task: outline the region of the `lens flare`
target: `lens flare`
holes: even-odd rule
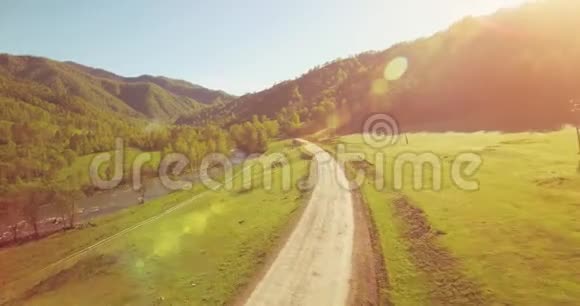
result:
[[[174,253],[179,250],[179,244],[180,240],[178,235],[170,232],[162,234],[156,239],[153,250],[153,254],[159,257],[163,257]]]
[[[204,233],[207,226],[207,223],[211,213],[208,209],[208,211],[196,212],[190,214],[186,219],[189,223],[189,229],[190,229],[189,233],[195,235],[200,235]]]
[[[396,57],[388,63],[384,71],[384,78],[389,81],[393,81],[398,80],[405,74],[408,68],[408,61],[406,57]]]

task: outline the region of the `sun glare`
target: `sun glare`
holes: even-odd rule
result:
[[[408,66],[408,62],[407,58],[403,57],[396,57],[388,63],[384,71],[384,78],[389,81],[392,81],[400,79],[405,73],[407,70]]]

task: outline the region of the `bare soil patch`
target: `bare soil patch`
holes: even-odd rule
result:
[[[348,304],[353,306],[366,305],[392,305],[387,292],[389,286],[387,269],[384,264],[381,246],[375,225],[370,214],[369,208],[363,199],[360,190],[357,189],[352,191],[354,210],[355,226],[353,256],[353,267],[351,285],[351,289],[348,300]]]
[[[422,210],[414,206],[403,196],[393,202],[395,215],[403,224],[403,234],[409,245],[409,252],[417,268],[425,274],[431,288],[430,295],[433,304],[438,305],[488,305],[490,297],[485,294],[475,282],[467,278],[461,271],[458,261],[442,246],[438,242],[438,237],[446,234],[433,228],[430,224]]]

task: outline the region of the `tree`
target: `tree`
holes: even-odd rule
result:
[[[22,123],[18,122],[17,122],[12,125],[11,129],[12,139],[18,144],[23,144],[32,143],[33,141],[34,136],[34,132],[29,123],[27,122]]]
[[[69,149],[65,149],[63,153],[63,156],[66,160],[69,165],[71,165],[77,157],[77,155],[73,150]]]
[[[3,124],[0,124],[0,145],[4,145],[7,144],[12,141],[12,131],[11,127]]]
[[[16,195],[12,194],[8,194],[5,198],[0,199],[0,213],[6,217],[6,220],[10,222],[8,226],[9,231],[12,233],[12,237],[13,241],[18,241],[18,228],[17,224],[20,220],[21,216],[21,208],[17,200]]]
[[[28,223],[32,225],[34,232],[34,237],[38,238],[40,235],[38,226],[38,222],[40,217],[40,207],[45,204],[51,202],[54,198],[55,193],[48,188],[42,187],[28,187],[24,194],[22,206],[22,211],[25,218],[27,219]]]
[[[301,94],[298,86],[296,84],[292,89],[289,104],[291,105],[300,104],[303,102],[303,98],[302,94]]]
[[[229,143],[226,135],[222,133],[221,132],[217,139],[216,144],[216,152],[219,153],[224,154],[228,154],[230,150],[230,145]]]
[[[262,153],[266,151],[268,147],[269,138],[265,130],[262,129],[257,131],[257,138],[255,152],[259,152]]]
[[[60,207],[65,216],[62,218],[69,221],[68,228],[74,228],[76,222],[76,218],[78,207],[78,200],[84,196],[80,182],[81,173],[77,172],[67,177],[66,181],[51,185],[54,196],[52,200],[56,205]]]
[[[78,199],[82,198],[83,194],[80,190],[74,189],[70,189],[66,190],[62,190],[55,192],[54,201],[62,210],[65,216],[62,218],[69,221],[68,228],[74,228],[76,223],[77,207]]]
[[[266,120],[268,121],[264,121],[263,125],[269,137],[273,138],[278,136],[279,135],[280,127],[279,123],[275,120]]]
[[[571,100],[570,102],[571,106],[571,111],[573,114],[575,118],[573,118],[576,129],[577,140],[579,151],[579,155],[580,153],[580,102],[576,102],[575,100]]]

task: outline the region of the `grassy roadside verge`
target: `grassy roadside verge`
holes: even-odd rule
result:
[[[107,305],[111,304],[162,305],[180,304],[195,305],[220,305],[230,300],[233,296],[251,277],[254,271],[259,267],[285,225],[303,201],[303,194],[295,188],[295,182],[306,174],[309,162],[302,159],[299,150],[286,141],[276,143],[271,146],[270,152],[285,152],[290,162],[292,177],[292,190],[283,191],[280,177],[281,167],[273,171],[273,186],[270,191],[260,187],[262,172],[258,167],[253,168],[252,176],[254,180],[252,188],[242,187],[241,177],[234,179],[234,189],[206,192],[190,205],[185,206],[160,219],[99,247],[57,271],[50,271],[52,276],[40,283],[23,283],[18,286],[30,288],[12,303],[28,305]],[[3,283],[27,275],[56,260],[85,247],[140,220],[144,219],[192,196],[192,192],[180,192],[157,200],[144,206],[124,211],[119,214],[99,220],[96,227],[76,232],[63,233],[38,242],[25,245],[25,249],[16,248],[0,251],[0,273]],[[198,187],[193,194],[201,192],[204,188]]]
[[[361,190],[369,206],[380,236],[389,280],[388,293],[392,302],[398,305],[430,304],[440,302],[450,304],[471,301],[475,304],[552,305],[572,305],[580,299],[580,287],[576,281],[580,276],[580,265],[577,247],[580,243],[578,223],[579,218],[580,178],[573,130],[565,130],[558,132],[505,134],[491,133],[457,134],[409,134],[410,145],[399,144],[382,150],[387,155],[385,178],[387,189],[378,191],[368,177]],[[405,169],[403,190],[393,190],[392,163],[397,154],[406,152],[420,153],[432,152],[441,157],[444,177],[441,192],[428,189],[416,190],[412,189],[412,172],[410,167]],[[475,177],[480,183],[480,190],[472,192],[460,190],[450,181],[450,163],[454,156],[465,151],[474,152],[483,158],[484,163]],[[365,144],[360,135],[350,135],[333,140],[347,146],[347,152],[366,152],[368,163],[357,165],[364,169],[374,168],[371,157],[375,150]],[[433,173],[427,170],[426,178],[430,178]]]

